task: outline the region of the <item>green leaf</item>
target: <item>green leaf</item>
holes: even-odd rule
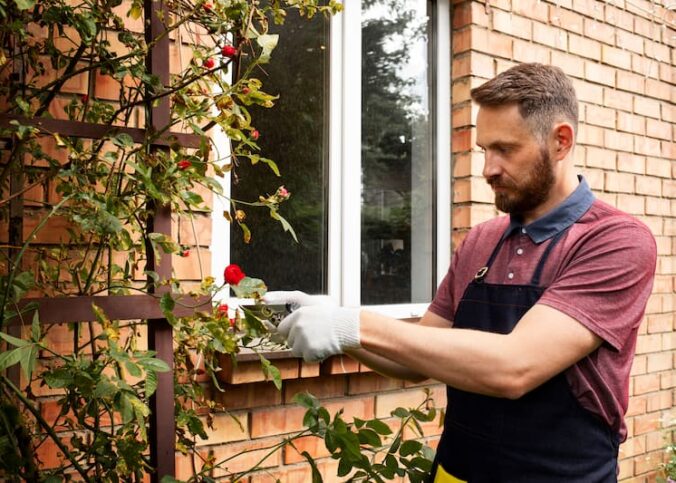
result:
[[[398,418],[405,418],[409,416],[410,415],[409,411],[403,408],[400,407],[395,409],[395,410],[391,412],[391,415]]]
[[[157,374],[152,371],[147,371],[145,379],[145,397],[149,397],[154,394],[156,390],[158,385],[158,381]]]
[[[294,403],[298,404],[303,407],[310,409],[317,407],[318,403],[317,399],[308,392],[301,392],[303,393],[298,393],[294,395],[292,399]]]
[[[142,372],[140,366],[135,363],[131,361],[128,360],[124,363],[127,370],[131,376],[136,377],[140,377],[142,376]]]
[[[268,63],[272,52],[277,45],[279,37],[277,34],[265,34],[257,36],[257,42],[262,49],[261,55],[259,57],[258,62],[263,63]]]
[[[281,176],[279,169],[277,165],[272,159],[261,157],[260,160],[261,161],[268,165],[275,175],[279,177]]]
[[[267,291],[267,287],[263,281],[257,278],[245,277],[236,285],[231,285],[231,287],[237,297],[242,298],[258,298],[264,295]]]
[[[31,344],[32,345],[21,348],[23,351],[20,362],[22,369],[27,380],[30,380],[32,374],[35,369],[37,361],[38,353],[39,353],[37,345]]]
[[[134,143],[133,138],[128,134],[124,133],[120,133],[115,136],[112,139],[113,144],[119,147],[124,148],[129,148],[133,147]]]
[[[364,445],[369,445],[377,448],[383,445],[380,438],[376,432],[370,429],[361,429],[358,433],[359,442]]]
[[[337,474],[340,478],[349,474],[353,467],[352,463],[346,458],[341,458],[338,467]]]
[[[16,5],[19,10],[26,10],[31,9],[35,6],[36,2],[36,0],[14,0]]]
[[[74,379],[73,375],[68,369],[64,368],[59,368],[44,374],[44,379],[48,386],[53,389],[56,388],[64,388],[68,386],[73,383]]]
[[[271,364],[267,359],[260,355],[261,367],[266,379],[272,379],[273,382],[278,390],[281,390],[282,384],[281,374],[278,368]]]
[[[0,354],[0,371],[19,363],[23,355],[24,351],[24,347],[20,347],[10,350],[12,351],[7,351]]]
[[[36,310],[34,313],[31,328],[31,333],[32,341],[39,342],[41,337],[41,330],[39,318],[39,312]]]
[[[421,450],[423,446],[421,442],[414,440],[408,440],[403,442],[400,448],[399,453],[401,457],[409,456],[414,454]]]
[[[161,298],[159,304],[162,311],[165,315],[172,313],[175,306],[175,302],[170,293],[164,293]]]
[[[97,398],[105,398],[103,399],[111,398],[119,392],[119,388],[108,379],[109,378],[104,377],[98,381],[95,388],[93,392],[93,396]]]
[[[280,221],[285,232],[290,232],[296,243],[298,243],[297,236],[293,228],[288,221],[279,214],[277,210],[270,208],[270,216],[274,219]]]
[[[312,483],[323,483],[323,480],[321,474],[318,469],[314,460],[310,454],[306,451],[304,451],[300,454],[307,460],[311,467],[312,471]]]
[[[9,335],[3,332],[0,332],[0,338],[4,340],[8,343],[14,346],[19,348],[24,347],[30,344],[30,342],[25,340],[20,339]]]
[[[374,420],[369,420],[366,424],[366,426],[372,429],[381,435],[387,435],[393,433],[389,426],[385,423],[376,419],[372,419]]]
[[[144,358],[138,360],[139,364],[147,371],[158,372],[166,372],[170,371],[169,365],[163,360],[156,357],[148,357]]]

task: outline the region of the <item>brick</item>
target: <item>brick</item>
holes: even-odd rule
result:
[[[634,473],[638,475],[644,474],[648,472],[654,472],[654,471],[662,461],[663,451],[655,451],[655,452],[644,454],[639,458],[636,458],[634,462]]]
[[[646,78],[646,93],[652,97],[657,98],[664,101],[673,101],[674,92],[673,91],[673,86],[666,82],[662,82],[651,78]]]
[[[652,59],[640,54],[631,54],[631,63],[632,65],[631,70],[643,76],[646,80],[651,77],[657,79],[659,75],[659,64]],[[646,88],[646,94],[650,95],[650,91]]]
[[[264,406],[278,405],[282,403],[282,394],[272,383],[265,382],[249,384],[237,385],[223,384],[224,391],[215,393],[214,398],[217,403],[226,409],[254,408]]]
[[[601,193],[596,193],[597,198],[606,203],[614,207],[619,208],[618,200],[618,196],[623,196],[623,195],[619,195],[615,193],[599,192]]]
[[[471,86],[469,78],[462,78],[453,82],[451,90],[451,94],[455,105],[462,103],[467,103],[471,102],[471,95],[470,97]],[[453,77],[455,78],[455,73]]]
[[[596,0],[573,0],[573,10],[575,11],[591,17],[597,17],[600,6]]]
[[[669,390],[665,390],[657,393],[649,394],[647,397],[647,411],[652,413],[657,411],[669,409],[673,407],[672,403],[674,398],[673,391]]]
[[[472,127],[472,121],[472,106],[467,103],[453,108],[452,112],[451,125],[452,129]]]
[[[485,55],[480,53],[472,52],[470,61],[471,63],[471,74],[486,79],[494,78],[495,72],[495,61],[493,56]]]
[[[647,355],[643,355],[637,354],[634,358],[632,363],[631,372],[631,376],[639,375],[647,373]]]
[[[563,30],[559,28],[536,22],[533,25],[533,31],[532,33],[533,41],[560,50],[567,50],[567,33]]]
[[[284,406],[276,408],[268,408],[258,409],[251,411],[250,427],[251,437],[256,438],[281,434],[286,434],[303,429],[303,418],[306,411],[305,407],[293,406]]]
[[[209,427],[206,422],[206,418],[201,418],[208,437],[205,441],[200,438],[196,441],[198,446],[217,444],[221,444],[230,442],[244,440],[249,438],[249,434],[248,415],[246,411],[237,411],[239,412],[219,413],[212,415],[212,427]]]
[[[617,114],[617,129],[620,131],[629,132],[635,134],[645,134],[646,120],[644,117],[620,111]]]
[[[332,416],[342,409],[343,413],[342,417],[346,422],[351,423],[355,417],[362,419],[372,419],[375,415],[375,401],[373,396],[354,396],[353,397],[334,400],[328,400],[323,402],[324,406]]]
[[[591,147],[587,147],[586,160],[586,166],[589,167],[601,168],[615,171],[616,165],[617,154],[613,151]]]
[[[597,41],[573,34],[569,34],[568,41],[569,52],[571,53],[588,59],[597,60],[601,60],[601,44]]]
[[[202,280],[205,275],[210,273],[211,261],[211,252],[207,249],[201,247],[199,257],[194,249],[191,251],[190,256],[184,257],[174,254],[172,257],[172,267],[176,278],[183,280]]]
[[[664,434],[659,432],[654,432],[646,435],[646,450],[648,452],[664,448],[666,442],[666,438]]]
[[[585,178],[587,182],[592,190],[597,191],[603,190],[604,186],[605,172],[599,169],[581,168],[581,173]]]
[[[359,372],[359,362],[347,356],[340,355],[331,357],[322,363],[320,373],[324,375],[347,374]]]
[[[348,383],[348,394],[353,395],[372,393],[381,393],[386,391],[395,390],[403,388],[403,381],[396,379],[386,377],[376,373],[367,373],[365,374],[354,374],[349,376]]]
[[[346,393],[347,381],[343,374],[338,376],[330,376],[293,380],[286,381],[283,388],[284,400],[285,403],[290,403],[295,395],[302,392],[308,392],[318,398],[327,398],[344,396]]]
[[[670,62],[670,47],[656,42],[652,40],[648,39],[644,39],[644,49],[646,56],[659,62],[666,63]]]
[[[587,61],[585,63],[585,79],[601,84],[607,85],[613,87],[615,86],[615,69],[595,62]]]
[[[660,109],[660,102],[656,100],[643,97],[635,96],[634,99],[634,112],[642,115],[656,119],[659,119],[661,110]]]
[[[464,28],[458,31],[454,31],[452,37],[452,49],[453,54],[457,54],[468,51],[470,50],[471,42],[471,32],[470,28]]]
[[[660,196],[662,192],[662,187],[659,179],[653,177],[647,176],[636,176],[636,193],[646,195],[655,195]]]
[[[604,88],[603,103],[605,107],[613,108],[619,110],[632,111],[633,107],[633,94],[614,89]]]
[[[615,192],[634,193],[634,176],[626,173],[606,172],[605,175],[605,190],[608,191]]]
[[[615,128],[616,122],[616,110],[594,105],[585,105],[586,114],[585,117],[587,123],[593,125],[601,126],[609,128]]]
[[[639,154],[644,154],[648,156],[659,157],[662,153],[660,142],[659,140],[651,138],[644,136],[634,135],[634,151]]]
[[[676,180],[670,179],[662,179],[662,189],[661,191],[663,195],[668,198],[676,198]],[[673,209],[672,212],[673,214]]]
[[[657,352],[661,351],[662,341],[662,337],[658,334],[652,334],[650,335],[639,335],[637,341],[636,354],[641,354],[648,353]]]
[[[622,71],[617,71],[617,88],[623,90],[634,93],[643,94],[645,93],[645,77],[641,75],[630,72]]]
[[[646,214],[653,215],[665,216],[669,216],[671,209],[669,201],[665,199],[650,197],[646,197]]]
[[[660,376],[660,389],[668,389],[676,387],[676,371],[672,371],[668,373],[662,373]]]
[[[628,153],[633,151],[633,137],[625,133],[619,132],[613,130],[605,129],[603,133],[604,135],[604,147],[616,151],[623,151]],[[618,167],[619,165],[619,157],[618,159]]]
[[[217,373],[219,380],[232,384],[242,384],[265,381],[266,377],[262,370],[261,365],[259,361],[252,361],[240,362],[236,365],[232,364],[232,359],[228,356],[223,356],[220,360],[222,370]],[[273,365],[279,369],[282,379],[294,379],[299,377],[299,360],[295,359],[280,359],[273,361]]]
[[[633,395],[639,395],[657,391],[660,389],[660,378],[659,374],[647,374],[634,377],[634,391]]]
[[[615,27],[601,22],[600,22],[595,19],[584,18],[584,35],[589,38],[591,38],[606,44],[615,45]]]
[[[659,353],[655,354],[648,354],[648,371],[652,373],[653,372],[657,372],[671,370],[673,366],[673,358],[671,353]]]
[[[331,453],[327,450],[323,438],[312,435],[310,436],[306,436],[293,440],[293,447],[291,445],[285,448],[283,458],[284,464],[292,464],[306,461],[305,457],[301,455],[303,451],[307,451],[314,459],[330,456]]]
[[[390,413],[398,407],[409,408],[416,408],[424,401],[426,396],[424,390],[421,389],[417,390],[410,390],[391,393],[376,396],[376,417],[381,418],[390,417]]]
[[[646,132],[648,136],[654,137],[666,140],[672,140],[672,124],[665,122],[660,121],[653,119],[647,119]]]
[[[516,15],[511,12],[507,12],[495,9],[493,12],[492,17],[492,28],[499,32],[518,37],[525,40],[531,40],[532,25],[532,21],[526,18]]]
[[[486,53],[496,57],[511,58],[512,56],[512,40],[509,36],[493,31],[475,28],[472,29],[471,46],[472,50]]]
[[[559,67],[569,76],[579,78],[584,78],[584,60],[578,57],[557,50],[551,51],[551,63]]]
[[[618,29],[615,33],[615,45],[621,49],[625,49],[638,54],[644,54],[644,45],[642,37],[626,31]]]
[[[215,468],[213,477],[218,478],[228,476],[232,476],[232,474],[248,470],[260,462],[260,467],[263,468],[280,466],[281,460],[281,451],[272,452],[265,460],[261,462],[264,457],[270,453],[272,448],[280,443],[280,438],[268,438],[264,439],[244,441],[209,447],[209,452],[211,452],[216,462],[224,462],[227,458],[227,462]],[[203,450],[205,455],[208,451]]]
[[[550,5],[549,10],[549,23],[558,27],[577,34],[582,34],[583,30],[583,17],[580,15],[572,11],[560,8],[558,6]]]
[[[512,8],[514,12],[522,16],[527,17],[540,22],[547,23],[549,20],[549,13],[547,4],[536,0],[512,0]]]
[[[589,82],[583,81],[579,81],[573,78],[573,84],[575,88],[577,96],[579,101],[582,102],[596,103],[602,98],[603,94],[603,87]],[[581,110],[580,114],[581,116],[584,114],[584,110]],[[580,121],[582,122],[582,118]]]
[[[625,459],[618,462],[618,469],[619,467],[618,475],[619,481],[623,481],[627,478],[633,476],[633,460]]]
[[[620,447],[619,453],[620,455],[620,459],[629,457],[634,456],[638,454],[643,454],[645,451],[645,436],[638,436],[626,440]]]
[[[606,4],[604,14],[605,21],[609,24],[625,30],[632,31],[633,29],[633,16],[616,7],[612,5]]]
[[[516,39],[515,38],[513,48],[514,56],[514,60],[521,62],[537,62],[545,64],[550,64],[550,50],[543,46]]]
[[[647,396],[634,396],[630,397],[627,411],[627,417],[634,417],[638,415],[642,415],[646,413],[647,405]]]
[[[663,332],[669,332],[673,330],[673,314],[663,314],[659,315],[655,315],[647,317],[648,327],[648,333],[651,334]]]
[[[278,470],[268,470],[261,472],[252,473],[249,483],[276,483],[280,482],[289,483],[305,483],[312,480],[312,471],[310,466],[307,464],[305,465],[298,465],[291,467],[283,466]]]
[[[300,361],[300,377],[303,378],[318,377],[320,374],[320,362],[310,362]]]

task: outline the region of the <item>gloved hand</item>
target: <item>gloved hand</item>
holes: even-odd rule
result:
[[[325,296],[312,296],[296,291],[294,292],[271,292],[265,296],[264,301],[268,303],[287,303],[297,308],[278,325],[277,332],[287,339],[287,343],[295,356],[300,357],[309,362],[319,361],[333,355],[342,353],[347,350],[360,348],[360,309],[339,307],[329,298]]]
[[[263,302],[269,305],[283,304],[287,304],[292,311],[294,311],[305,306],[319,305],[336,306],[338,305],[334,299],[327,295],[310,295],[298,290],[294,291],[275,291],[267,292],[262,298]]]
[[[295,356],[300,357],[309,362],[320,361],[332,355],[340,354],[347,350],[360,348],[360,308],[346,308],[327,305],[313,305],[299,308],[283,320],[277,328],[278,333],[287,339],[287,343]]]

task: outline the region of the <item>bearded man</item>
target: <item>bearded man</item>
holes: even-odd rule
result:
[[[487,482],[571,483],[616,482],[618,447],[628,433],[623,419],[627,408],[630,371],[639,328],[652,287],[656,261],[656,244],[649,230],[636,219],[595,198],[584,178],[576,174],[573,157],[578,120],[578,104],[572,83],[559,68],[537,64],[519,64],[472,90],[472,98],[479,106],[476,126],[477,144],[485,154],[483,175],[494,191],[496,208],[507,214],[472,228],[457,251],[430,307],[418,323],[408,323],[356,308],[340,307],[298,292],[273,292],[266,297],[269,302],[291,304],[296,310],[277,327],[296,355],[313,361],[344,352],[384,375],[417,381],[430,377],[447,384],[448,405],[430,483]]]

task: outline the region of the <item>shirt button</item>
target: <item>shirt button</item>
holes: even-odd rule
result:
[[[510,280],[514,278],[514,273],[510,272],[507,276]]]
[[[517,255],[521,255],[523,254],[523,250],[522,248],[518,248],[516,251]]]

